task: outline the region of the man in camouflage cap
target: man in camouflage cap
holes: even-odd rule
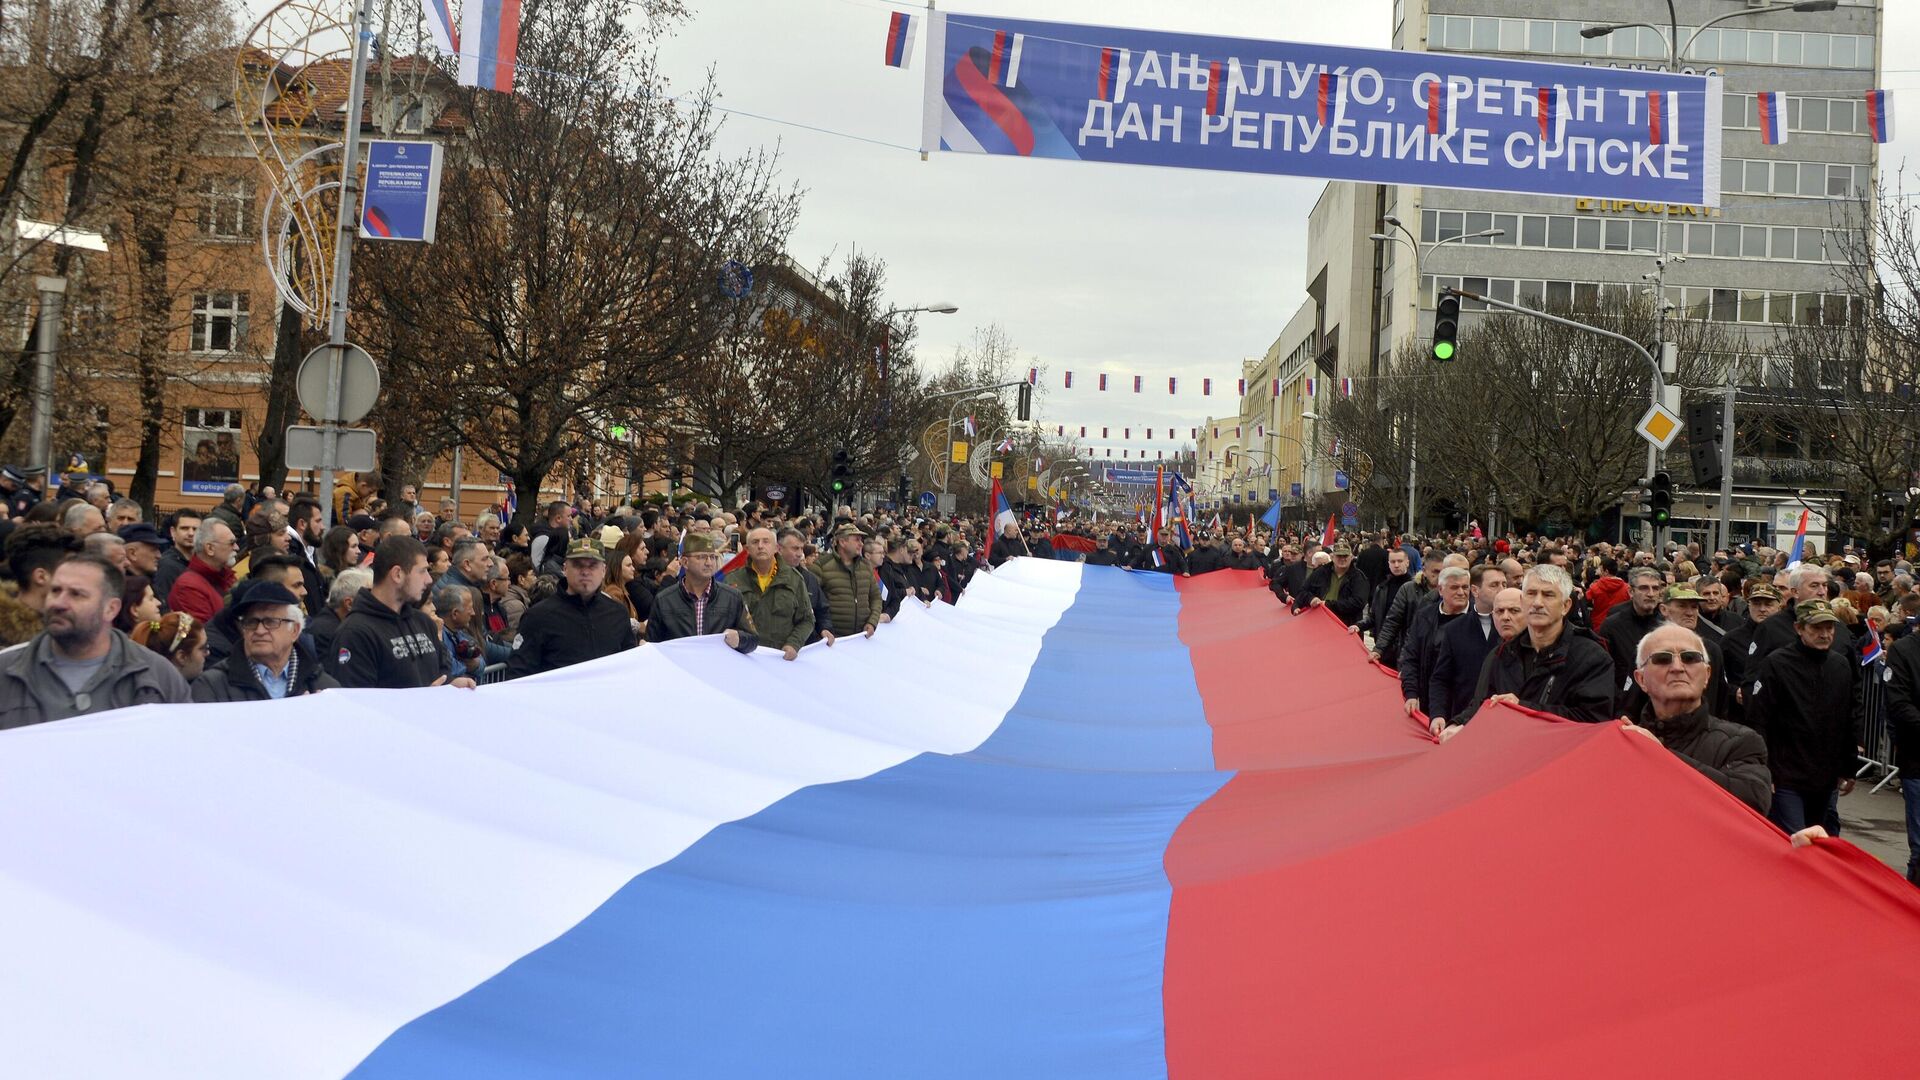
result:
[[[1746,688],[1748,724],[1766,741],[1774,788],[1769,818],[1790,834],[1814,824],[1825,824],[1830,834],[1839,834],[1835,797],[1851,792],[1863,716],[1852,670],[1853,659],[1832,649],[1839,620],[1828,601],[1818,599],[1801,601],[1793,611],[1797,640],[1764,656]]]
[[[728,647],[747,654],[757,648],[758,640],[743,597],[735,588],[716,578],[721,564],[721,537],[717,532],[688,532],[681,555],[683,576],[679,582],[664,584],[656,595],[654,607],[647,624],[648,641],[661,642],[687,637],[722,634]]]

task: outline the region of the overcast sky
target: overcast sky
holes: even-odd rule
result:
[[[922,358],[939,363],[978,326],[999,322],[1022,352],[1052,369],[1042,412],[1048,424],[1183,427],[1238,410],[1231,396],[1242,358],[1262,355],[1303,298],[1306,218],[1324,184],[1306,179],[950,154],[921,161],[917,153],[734,115],[722,138],[730,150],[779,142],[785,173],[808,191],[789,251],[804,265],[857,247],[887,260],[893,299],[901,306],[950,301],[960,314],[920,316]],[[906,147],[918,146],[925,42],[921,34],[909,69],[884,67],[881,52],[890,5],[874,0],[692,0],[695,18],[661,46],[663,66],[679,87],[694,85],[711,66],[727,107]],[[1390,0],[1222,0],[1180,5],[1129,0],[1026,0],[964,8],[1026,18],[1385,48],[1389,45]],[[1882,168],[1898,167],[1920,127],[1920,70],[1897,70],[1920,59],[1920,1],[1888,3],[1885,86],[1913,90]],[[1100,371],[1119,377],[1103,395],[1092,388]],[[1199,396],[1202,376],[1215,379],[1215,397]],[[1131,393],[1132,374],[1146,375],[1146,393]],[[1075,372],[1075,390],[1061,390],[1060,371]],[[1180,376],[1181,395],[1165,394],[1168,375]]]

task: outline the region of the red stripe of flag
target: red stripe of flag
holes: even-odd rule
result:
[[[1663,110],[1664,100],[1663,91],[1648,91],[1649,117],[1649,142],[1657,146],[1663,143]]]
[[[891,66],[898,66],[896,59],[896,54],[899,50],[902,34],[907,23],[908,15],[902,12],[895,12],[890,17],[889,29],[886,40],[885,53],[885,63]]]
[[[1219,92],[1221,73],[1221,64],[1217,61],[1212,61],[1209,66],[1209,81],[1205,107],[1205,114],[1211,116],[1218,115],[1220,110],[1220,96]]]
[[[1110,95],[1114,50],[1110,48],[1102,48],[1101,53],[1097,83],[1097,97],[1101,100],[1108,100]]]
[[[1551,128],[1554,103],[1554,90],[1547,87],[1540,87],[1537,96],[1539,123],[1542,142],[1551,141]]]
[[[1003,30],[995,32],[993,47],[991,52],[988,76],[989,81],[998,84],[1000,79],[1008,43],[1008,33]]]
[[[1319,75],[1317,95],[1317,114],[1319,123],[1325,125],[1327,118],[1329,92],[1333,76],[1329,73],[1323,72]]]

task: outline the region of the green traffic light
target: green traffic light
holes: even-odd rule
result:
[[[842,492],[845,487],[845,483],[839,480],[834,480],[831,486],[833,491],[836,493]]]
[[[1450,360],[1454,357],[1455,349],[1454,343],[1449,341],[1438,341],[1433,344],[1433,352],[1436,359],[1444,361]]]

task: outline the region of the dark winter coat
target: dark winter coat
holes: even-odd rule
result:
[[[1338,596],[1334,600],[1326,601],[1326,597],[1333,587],[1333,565],[1329,563],[1313,570],[1307,579],[1301,594],[1296,595],[1293,606],[1296,612],[1309,606],[1312,599],[1321,599],[1345,625],[1354,626],[1366,608],[1371,595],[1371,588],[1365,575],[1354,565],[1350,565],[1340,587]]]
[[[1487,698],[1500,693],[1513,693],[1525,707],[1581,722],[1598,723],[1615,718],[1612,659],[1599,639],[1587,629],[1566,625],[1559,637],[1544,650],[1536,650],[1525,628],[1515,638],[1496,647],[1487,657],[1470,704],[1448,720],[1458,723],[1469,720]]]
[[[1686,763],[1760,813],[1768,813],[1773,788],[1765,741],[1750,728],[1714,716],[1705,703],[1690,714],[1665,721],[1654,720],[1650,702],[1640,710],[1635,723],[1652,731],[1669,750]]]
[[[398,612],[382,603],[369,588],[362,588],[356,597],[350,612],[342,622],[330,653],[321,658],[327,670],[344,687],[358,688],[373,687],[395,689],[428,686],[446,674],[439,633],[432,620],[418,608],[404,603]]]
[[[635,647],[637,641],[628,607],[600,590],[584,598],[570,591],[562,591],[531,606],[522,616],[507,663],[506,677],[511,679],[568,666]]]
[[[1775,650],[1762,659],[1746,687],[1749,723],[1765,740],[1775,787],[1800,792],[1822,792],[1854,774],[1862,711],[1848,657],[1829,650],[1815,650],[1796,639],[1795,644]]]
[[[259,701],[272,700],[243,650],[236,650],[223,663],[206,668],[191,686],[192,700],[199,702]],[[286,697],[294,697],[340,687],[338,681],[324,672],[318,659],[313,653],[296,643],[293,655],[295,669],[293,683],[288,689]]]
[[[661,642],[694,636],[719,634],[729,629],[738,631],[738,652],[750,653],[758,646],[758,639],[741,593],[716,578],[711,584],[704,610],[703,625],[696,625],[694,601],[688,594],[683,581],[663,587],[656,595],[653,615],[648,624],[648,642]]]
[[[1501,642],[1498,633],[1490,630],[1483,635],[1481,616],[1470,608],[1467,614],[1448,623],[1440,632],[1431,670],[1427,677],[1426,712],[1431,716],[1451,719],[1470,701],[1486,658]]]

